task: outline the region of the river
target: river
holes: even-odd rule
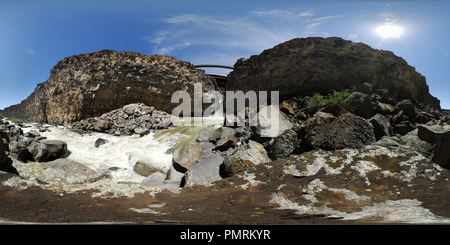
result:
[[[81,135],[61,126],[43,125],[49,127],[50,132],[42,132],[41,135],[52,140],[62,140],[66,142],[70,154],[67,159],[81,163],[99,172],[107,174],[114,180],[118,182],[128,181],[137,182],[141,182],[145,177],[138,174],[133,171],[133,167],[137,162],[141,162],[160,171],[165,172],[169,169],[172,163],[172,155],[174,150],[188,141],[195,139],[202,129],[207,129],[212,132],[223,124],[223,117],[212,117],[210,118],[203,118],[203,126],[186,126],[183,124],[177,127],[169,129],[154,131],[147,135],[142,137],[136,134],[129,136],[115,136],[104,133],[93,132],[89,135]],[[107,143],[95,148],[95,141],[99,138],[107,139]],[[23,128],[24,133],[37,128],[31,124],[26,124]],[[187,121],[192,121],[191,117],[184,120]]]

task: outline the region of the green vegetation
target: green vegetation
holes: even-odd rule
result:
[[[6,118],[6,120],[8,120],[12,122],[24,121],[21,119],[23,118]]]
[[[315,93],[309,100],[307,106],[307,108],[319,108],[326,105],[326,104],[330,104],[333,106],[337,106],[342,104],[344,100],[350,96],[350,94],[348,91],[344,90],[345,91],[338,92],[334,92],[334,94],[326,97],[323,96],[318,93]]]

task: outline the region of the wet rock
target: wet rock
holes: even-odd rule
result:
[[[42,162],[43,162],[47,161],[49,156],[49,152],[46,145],[38,141],[34,140],[27,148],[28,150],[32,155],[35,161]]]
[[[142,176],[146,177],[157,171],[156,169],[150,167],[146,164],[141,162],[137,162],[133,167],[133,171]]]
[[[48,152],[48,160],[51,160],[56,159],[63,156],[68,153],[67,150],[67,144],[65,141],[59,140],[43,140],[39,142],[45,145],[46,145]]]
[[[191,141],[186,143],[182,146],[174,151],[173,158],[173,162],[176,169],[177,170],[181,172],[185,172],[189,169],[190,169],[194,166],[202,159],[203,153],[200,143]]]
[[[272,160],[268,156],[266,151],[260,143],[250,140],[249,143],[238,148],[229,156],[224,160],[224,170],[228,176],[233,176],[236,174],[254,166],[263,163],[269,162]]]
[[[100,146],[105,144],[109,142],[108,140],[102,138],[98,138],[95,142],[95,147],[98,148]]]
[[[346,148],[346,147],[353,148],[361,148],[376,141],[375,138],[373,126],[366,120],[350,113],[346,113],[338,117],[328,116],[309,119],[303,126],[301,132],[306,132],[304,138],[309,147],[314,148],[319,148],[328,150]]]
[[[220,166],[224,163],[224,158],[217,154],[213,154],[208,157],[202,160],[191,169],[187,171],[185,175],[186,183],[185,187],[190,187],[196,185],[200,185],[209,186],[215,181],[222,179],[220,172]]]

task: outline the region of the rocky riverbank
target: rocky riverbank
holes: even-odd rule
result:
[[[193,81],[200,81],[212,88],[217,88],[203,73],[194,71],[190,65],[167,57],[157,56],[148,57],[130,53],[100,52],[68,58],[56,65],[47,84],[67,75],[87,86],[91,92],[74,90],[90,98],[91,104],[101,103],[95,111],[82,114],[57,111],[51,98],[42,111],[29,99],[22,105],[7,110],[24,107],[48,121],[77,121],[60,126],[38,123],[7,122],[0,124],[1,139],[0,148],[0,219],[36,222],[138,222],[273,224],[320,223],[450,223],[450,169],[450,120],[440,109],[438,100],[429,95],[425,79],[402,59],[388,52],[374,50],[362,44],[354,44],[338,38],[311,38],[292,40],[245,60],[238,60],[226,86],[232,90],[280,90],[282,97],[279,105],[260,106],[254,114],[251,107],[238,112],[244,122],[243,126],[186,126],[159,109],[169,98],[160,96],[165,85],[173,91],[182,79],[186,92]],[[106,75],[106,81],[125,78],[128,85],[133,84],[127,91],[144,91],[136,84],[155,82],[148,91],[157,91],[155,100],[122,103],[106,102],[99,91],[107,91],[107,82],[97,80],[96,75]],[[269,128],[263,113],[278,117],[277,127]],[[69,87],[51,92],[58,98],[69,92]],[[312,82],[306,95],[292,88],[295,83],[303,89]],[[224,115],[223,122],[236,121],[236,115]],[[88,79],[86,71],[101,67]],[[89,154],[100,158],[88,161],[82,156]],[[124,107],[109,111],[112,104]],[[37,98],[41,90],[37,89],[31,98]],[[249,125],[255,115],[258,125]],[[127,178],[118,178],[119,173],[127,173]],[[119,59],[120,67],[115,67],[114,59]],[[176,81],[170,87],[165,81]],[[262,82],[268,79],[278,84]],[[270,130],[270,134],[264,134],[261,130]],[[47,91],[51,87],[39,85]],[[123,65],[127,74],[121,72]]]
[[[125,199],[132,203],[125,204],[119,200],[110,202],[123,208],[111,213],[130,213],[148,221],[162,220],[185,223],[195,222],[256,223],[296,223],[297,219],[314,223],[357,222],[396,223],[450,223],[449,202],[450,174],[445,165],[440,166],[431,161],[437,146],[421,139],[446,137],[450,132],[446,125],[437,124],[433,126],[421,125],[404,135],[394,133],[382,136],[377,142],[371,121],[347,112],[338,116],[318,111],[301,123],[291,123],[287,129],[274,138],[264,139],[258,135],[258,128],[244,127],[219,127],[213,132],[204,129],[193,139],[175,150],[170,168],[165,172],[142,163],[136,163],[134,170],[147,177],[141,182],[118,182],[104,174],[78,163],[62,158],[39,162],[32,159],[23,162],[10,148],[9,158],[2,166],[4,171],[8,160],[18,175],[2,173],[3,179],[1,186],[4,195],[12,195],[20,199],[31,189],[46,195],[44,199],[52,200],[51,192],[71,200],[79,198],[80,205],[92,205],[93,201],[103,203],[102,199],[114,200]],[[73,220],[84,221],[91,220],[143,222],[135,218],[117,219],[106,214],[101,218],[91,219],[83,215]],[[10,138],[17,137],[20,141],[36,133],[31,130],[21,136],[18,128],[4,124]],[[323,131],[316,129],[341,122],[338,133],[334,134],[329,130]],[[45,140],[36,135],[30,144],[46,145]],[[247,212],[238,219],[236,212]],[[33,221],[18,214],[25,221]],[[215,215],[215,220],[209,219],[210,215]],[[325,138],[321,132],[329,132]],[[15,194],[14,189],[22,190]],[[72,207],[72,212],[78,209]]]

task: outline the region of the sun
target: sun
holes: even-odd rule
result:
[[[388,24],[389,25],[384,24],[386,25],[381,26],[376,29],[377,34],[378,34],[383,38],[400,38],[404,31],[404,30],[402,27],[394,25]]]

